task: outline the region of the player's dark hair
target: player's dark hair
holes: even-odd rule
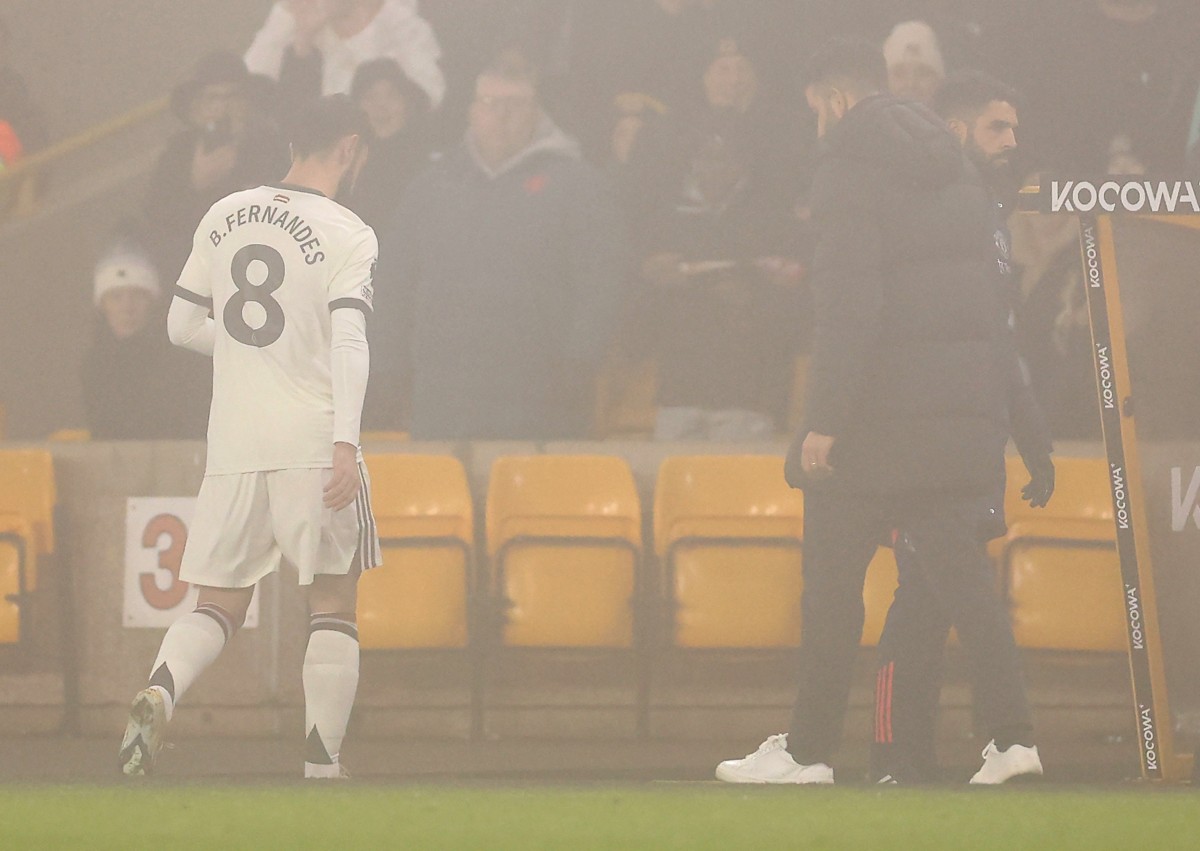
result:
[[[945,120],[958,119],[968,123],[973,122],[992,102],[1002,102],[1018,107],[1019,94],[1005,83],[981,71],[969,69],[954,73],[947,78],[935,96],[933,103],[934,111]]]
[[[864,96],[887,90],[887,69],[881,47],[870,41],[848,38],[834,38],[826,42],[812,54],[806,65],[804,78],[806,86],[820,85],[842,88]]]
[[[369,125],[366,113],[344,94],[335,94],[311,101],[307,106],[299,110],[290,128],[289,138],[294,156],[302,158],[329,152],[340,140],[352,135],[366,135]]]

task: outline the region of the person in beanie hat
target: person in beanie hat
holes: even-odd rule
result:
[[[884,57],[887,65],[890,92],[896,97],[931,104],[934,96],[946,78],[946,70],[937,36],[932,28],[923,21],[912,20],[897,24],[883,44]]]
[[[141,247],[127,243],[119,244],[97,263],[93,280],[93,301],[98,315],[93,342],[85,357],[81,373],[87,427],[94,439],[200,439],[205,432],[208,400],[211,391],[202,359],[169,347],[163,325],[159,274],[148,254]]]

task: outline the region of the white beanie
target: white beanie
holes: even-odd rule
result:
[[[135,249],[127,248],[118,248],[101,259],[96,266],[94,276],[94,303],[99,304],[104,294],[112,290],[124,287],[140,288],[156,298],[160,295],[159,276],[153,263],[145,254]]]
[[[897,24],[884,42],[883,51],[888,69],[905,62],[914,62],[925,65],[936,71],[939,76],[945,77],[945,68],[937,37],[932,28],[923,21],[913,20]]]

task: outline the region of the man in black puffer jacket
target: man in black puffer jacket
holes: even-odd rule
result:
[[[1007,436],[1007,386],[1016,362],[998,284],[992,206],[981,179],[944,123],[926,108],[885,96],[886,71],[877,46],[835,41],[814,57],[806,93],[825,146],[810,200],[818,242],[812,270],[816,327],[804,423],[784,470],[790,485],[806,489],[801,684],[789,736],[770,738],[754,755],[720,764],[717,778],[735,782],[830,783],[864,617],[862,591],[866,569],[882,537],[897,527],[921,553],[921,575],[901,577],[901,589],[933,595],[956,627],[978,675],[977,701],[998,742],[987,778],[1040,772],[1017,650],[978,532],[982,497],[997,488]]]

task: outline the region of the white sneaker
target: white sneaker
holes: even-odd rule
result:
[[[755,752],[741,759],[723,761],[718,765],[715,773],[718,780],[731,783],[774,784],[832,784],[834,780],[832,768],[824,763],[799,765],[786,750],[787,734],[777,734],[767,738]]]
[[[322,780],[346,780],[350,779],[350,774],[340,762],[329,765],[316,764],[305,762],[305,779]]]
[[[1001,752],[992,740],[982,752],[984,763],[980,770],[970,779],[970,784],[997,785],[1019,776],[1042,776],[1043,769],[1037,747],[1028,747],[1016,744]]]
[[[167,722],[165,702],[161,693],[157,688],[147,688],[136,695],[132,703],[126,729],[119,754],[119,768],[124,775],[132,777],[145,776],[152,773],[156,759],[163,746],[164,733]]]

